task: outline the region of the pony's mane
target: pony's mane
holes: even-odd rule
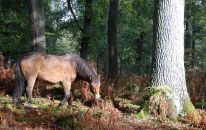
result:
[[[90,83],[91,81],[90,77],[91,78],[93,79],[98,78],[97,72],[96,72],[94,68],[93,68],[83,59],[77,55],[72,55],[72,60],[74,60],[76,62],[77,68],[76,68],[78,76],[80,76],[80,77],[85,79],[89,81]]]

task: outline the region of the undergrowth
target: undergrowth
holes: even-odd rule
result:
[[[169,120],[162,119],[161,117],[154,117],[146,115],[143,111],[139,111],[139,107],[143,104],[145,92],[144,89],[148,83],[148,76],[141,76],[133,75],[125,77],[123,76],[114,83],[107,80],[105,76],[101,83],[102,83],[101,90],[101,95],[104,101],[97,106],[86,106],[81,98],[80,92],[75,90],[74,90],[74,102],[72,106],[65,106],[61,108],[57,107],[57,105],[63,97],[63,93],[62,88],[57,88],[55,91],[51,89],[51,91],[40,87],[45,86],[40,83],[38,87],[40,89],[34,91],[34,104],[25,104],[25,97],[22,97],[20,101],[20,106],[16,107],[11,103],[11,97],[8,95],[12,95],[15,84],[14,72],[12,68],[5,70],[0,70],[0,119],[0,129],[30,129],[28,130],[37,129],[48,129],[52,130],[65,129],[71,130],[86,129],[93,129],[97,130],[106,129],[115,129],[119,130],[130,129],[183,129],[206,128],[206,114],[204,110],[197,110],[201,117],[194,117],[190,115],[184,115],[184,118],[180,119],[179,122],[173,122]],[[188,87],[191,97],[191,99],[195,105],[199,103],[200,108],[205,108],[205,100],[201,98],[204,97],[204,93],[199,93],[204,89],[205,82],[203,83],[206,79],[204,74],[195,74],[193,73],[189,75]],[[82,87],[78,84],[72,86],[78,90]],[[152,94],[155,91],[151,91]],[[196,118],[198,118],[198,122]],[[194,80],[191,79],[198,79]]]

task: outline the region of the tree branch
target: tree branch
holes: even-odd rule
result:
[[[80,25],[79,22],[76,17],[71,5],[71,0],[67,0],[68,7],[71,12],[72,15],[77,26],[80,30],[81,31],[83,31],[83,29]]]

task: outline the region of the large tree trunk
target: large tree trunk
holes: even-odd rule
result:
[[[46,46],[45,31],[45,27],[44,14],[43,1],[41,0],[29,0],[30,23],[30,43],[32,47],[32,50],[38,52],[42,52],[46,53]]]
[[[91,37],[92,25],[92,0],[86,0],[85,6],[84,19],[84,24],[82,32],[82,38],[81,42],[80,55],[82,58],[87,59],[88,52],[88,48]]]
[[[111,79],[115,79],[118,75],[118,62],[117,41],[117,23],[118,7],[118,2],[119,4],[118,0],[110,0],[109,14],[108,25],[108,42],[109,58],[109,75]]]
[[[153,88],[162,87],[164,88],[169,87],[171,90],[172,97],[171,100],[174,105],[176,110],[175,112],[178,114],[187,108],[188,104],[192,105],[191,109],[195,107],[191,103],[187,90],[186,85],[185,75],[184,60],[184,4],[184,0],[156,0],[155,3],[154,26],[154,44],[153,65],[151,79],[151,84]]]

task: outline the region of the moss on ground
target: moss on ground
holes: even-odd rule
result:
[[[135,113],[139,110],[140,106],[136,104],[136,103],[131,100],[126,99],[122,98],[115,98],[114,103],[115,107],[116,107],[122,111],[125,112],[131,113]]]
[[[187,123],[186,125],[181,124],[175,123],[171,121],[167,122],[154,120],[154,115],[153,117],[148,115],[149,109],[149,101],[145,104],[143,109],[140,110],[139,106],[134,103],[133,101],[124,99],[119,99],[121,105],[124,109],[129,110],[133,109],[135,112],[135,114],[130,114],[127,112],[123,113],[113,106],[112,102],[104,101],[102,105],[93,107],[88,107],[84,106],[81,102],[75,101],[72,107],[65,106],[61,108],[57,107],[59,101],[54,100],[54,101],[49,100],[44,98],[34,98],[34,102],[33,105],[36,105],[36,108],[32,107],[27,107],[23,104],[25,101],[24,97],[21,100],[20,106],[16,107],[11,103],[11,97],[2,97],[0,100],[1,103],[0,108],[0,127],[4,129],[4,128],[15,129],[32,129],[30,130],[39,129],[45,130],[48,129],[108,129],[166,129],[172,129],[176,128],[185,129],[189,128]],[[159,106],[163,100],[162,100],[162,92],[156,92],[158,93],[153,93],[157,99],[161,99],[159,102]],[[152,101],[156,101],[155,97]],[[45,105],[47,107],[41,107]],[[159,109],[158,107],[155,108]]]
[[[186,99],[185,99],[183,107],[184,112],[187,113],[193,113],[191,112],[195,111],[195,107],[194,106],[189,98],[188,98]]]

